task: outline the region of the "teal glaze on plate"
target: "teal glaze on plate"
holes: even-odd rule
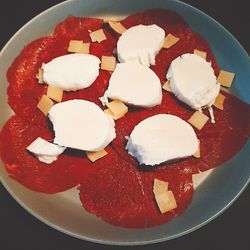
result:
[[[130,245],[148,244],[172,239],[191,232],[204,225],[220,214],[234,202],[249,182],[250,170],[248,160],[248,156],[250,152],[250,140],[246,146],[235,156],[221,167],[216,169],[197,190],[192,203],[184,214],[168,223],[154,228],[144,229],[128,229],[116,227],[107,224],[80,209],[78,203],[72,203],[68,196],[61,194],[51,196],[35,193],[22,187],[17,183],[7,179],[3,183],[11,195],[28,211],[34,216],[48,225],[62,232],[77,238],[105,244]],[[33,19],[20,30],[15,35],[2,50],[0,57],[1,62],[0,69],[1,94],[0,112],[4,115],[0,119],[0,124],[4,123],[10,114],[10,110],[7,105],[6,91],[7,85],[5,74],[8,67],[24,45],[37,38],[50,33],[58,22],[70,15],[85,16],[125,16],[145,9],[158,7],[174,9],[183,16],[194,31],[199,32],[209,43],[221,68],[236,73],[236,77],[231,92],[245,102],[250,103],[250,63],[249,56],[236,39],[224,28],[214,20],[202,12],[182,2],[171,0],[135,0],[131,1],[125,0],[70,0],[62,3],[45,11]]]

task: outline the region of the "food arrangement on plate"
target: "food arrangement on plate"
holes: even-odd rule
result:
[[[192,175],[217,167],[233,157],[248,140],[250,132],[250,106],[228,93],[222,86],[229,88],[233,81],[234,73],[219,68],[208,44],[199,34],[191,30],[183,18],[174,11],[166,9],[150,9],[143,12],[133,14],[122,20],[108,20],[71,16],[57,25],[52,35],[33,41],[24,48],[9,68],[7,76],[9,82],[8,93],[9,104],[16,114],[7,121],[0,134],[0,155],[6,170],[11,177],[31,190],[50,194],[65,191],[73,187],[79,188],[80,199],[84,208],[110,224],[131,228],[142,228],[156,226],[167,222],[183,213],[191,202],[194,193]]]

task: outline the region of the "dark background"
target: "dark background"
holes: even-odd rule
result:
[[[108,246],[96,244],[75,239],[54,230],[39,221],[30,215],[22,208],[18,205],[15,201],[0,184],[0,250],[35,250],[94,249],[117,249],[117,246]],[[119,247],[125,249],[129,248],[138,250],[145,249],[189,249],[194,250],[198,249],[209,250],[241,250],[250,249],[250,235],[249,231],[250,215],[250,187],[248,187],[236,202],[225,212],[207,225],[192,233],[170,241],[147,246],[125,247]],[[186,0],[185,2],[190,4],[198,8],[214,18],[229,30],[240,42],[246,50],[250,53],[250,20],[248,4],[247,0],[232,1],[220,0],[215,1],[211,0]],[[0,48],[2,48],[15,32],[33,17],[49,7],[63,1],[55,0],[46,1],[44,0],[37,1],[33,0],[8,0],[3,2],[0,11]]]

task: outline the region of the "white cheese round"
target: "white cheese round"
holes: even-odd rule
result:
[[[174,60],[172,62],[167,73],[167,79],[170,80],[170,86],[172,91],[176,96],[180,100],[196,110],[203,108],[212,106],[220,90],[220,86],[221,85],[217,84],[216,77],[210,62],[208,62],[200,56],[193,54],[186,54],[181,55]]]
[[[185,121],[178,117],[173,115],[164,114],[160,114],[148,118],[142,121],[137,125],[136,125],[128,139],[127,143],[126,148],[129,154],[136,158],[140,164],[151,165],[156,165],[168,161],[181,158],[188,157],[195,153],[197,150],[199,145],[198,140],[194,131],[192,127]]]
[[[120,62],[135,62],[140,63],[147,66],[154,65],[155,63],[155,58],[158,53],[162,47],[165,39],[165,31],[157,25],[153,24],[154,25],[138,25],[130,28],[123,33],[120,37],[117,44],[117,50],[118,58]]]
[[[112,75],[110,79],[108,88],[104,95],[111,99],[119,99],[125,103],[137,106],[148,107],[152,107],[161,103],[162,97],[162,93],[161,84],[159,79],[157,75],[149,68],[143,65],[136,63],[121,63],[116,65],[116,68]]]
[[[75,100],[77,99],[68,101],[56,104],[51,108],[48,114],[53,126],[55,133],[54,143],[59,145],[76,149],[84,150],[89,151],[99,151],[105,147],[114,139],[116,135],[114,126],[114,122],[109,119],[105,113],[101,110],[99,106],[91,102],[83,100]]]
[[[43,73],[43,78],[44,82],[48,84],[62,89],[66,91],[74,91],[85,88],[89,87],[96,79],[99,74],[99,69],[100,59],[94,55],[84,54],[69,54],[62,56],[58,57],[47,63],[42,65]]]
[[[44,163],[49,164],[55,161],[59,155],[63,153],[66,148],[58,145],[56,145],[45,140],[40,137],[39,137],[29,145],[26,149],[35,155],[39,160],[40,161]]]

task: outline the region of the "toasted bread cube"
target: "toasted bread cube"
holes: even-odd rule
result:
[[[38,71],[37,75],[36,73],[36,78],[38,79],[38,83],[41,84],[43,84],[44,83],[43,78],[43,69],[40,68]]]
[[[106,105],[112,113],[113,115],[117,117],[121,117],[125,115],[128,111],[128,107],[122,102],[119,100],[115,100],[113,101],[106,104]]]
[[[170,80],[166,81],[162,87],[162,88],[168,92],[172,93],[172,91],[170,85],[170,81],[168,81]]]
[[[46,95],[51,99],[57,102],[61,102],[62,100],[63,94],[63,90],[54,86],[49,85],[47,89],[47,93]]]
[[[119,22],[114,21],[110,21],[108,22],[110,26],[113,30],[119,34],[120,34],[124,33],[127,29]]]
[[[167,48],[167,49],[171,47],[178,42],[180,38],[176,37],[170,33],[165,37],[164,45],[163,43],[163,48]]]
[[[197,111],[189,118],[188,122],[192,125],[199,130],[201,130],[206,123],[209,119],[209,117],[202,113],[203,112]]]
[[[102,56],[101,63],[101,69],[104,70],[110,71],[114,71],[116,66],[116,58],[112,56]]]
[[[199,56],[206,60],[207,53],[203,51],[195,49],[194,50],[194,54]]]
[[[217,81],[219,84],[225,87],[229,88],[231,85],[235,76],[235,74],[231,72],[223,71],[225,70],[220,70],[219,77],[218,75]]]
[[[89,34],[92,42],[97,42],[99,43],[107,39],[105,34],[103,30],[104,29],[101,29],[97,30],[93,32],[92,32]]]
[[[213,105],[217,108],[221,110],[225,109],[224,108],[224,106],[225,96],[223,94],[219,93]]]
[[[44,95],[43,95],[39,102],[38,101],[37,107],[39,110],[43,112],[45,116],[46,116],[53,105],[54,104],[53,102],[48,96]]]
[[[199,145],[197,150],[193,155],[193,157],[198,158],[202,157],[201,156],[200,151],[200,141],[198,140],[199,141]]]
[[[105,149],[102,149],[102,150],[95,152],[86,152],[87,158],[92,162],[98,161],[97,160],[102,158],[108,154],[106,150],[105,152]]]

